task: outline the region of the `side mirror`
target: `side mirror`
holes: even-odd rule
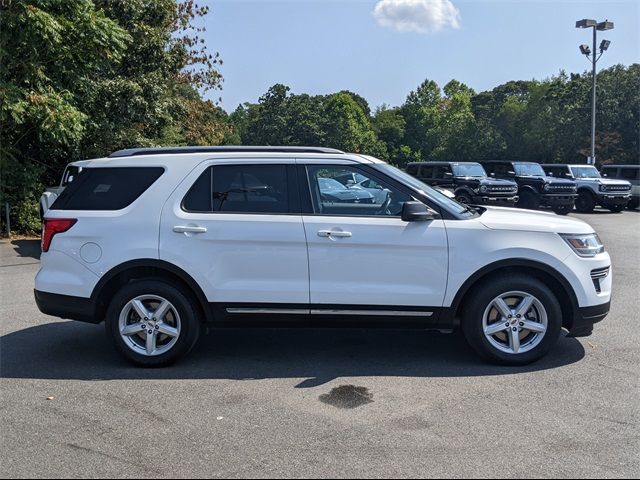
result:
[[[495,177],[496,176],[495,172],[491,172],[490,175],[491,177]]]
[[[516,175],[515,171],[509,171],[507,172],[508,176],[513,177],[517,176]]]
[[[444,175],[445,178],[451,178],[453,177],[453,173],[449,172],[445,172]]]
[[[404,203],[402,208],[401,219],[406,222],[421,221],[433,220],[435,217],[434,212],[430,210],[427,206],[420,202],[413,201],[409,201]]]

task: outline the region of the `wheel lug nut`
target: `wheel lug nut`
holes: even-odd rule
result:
[[[518,313],[517,318],[521,318],[521,316],[523,315],[519,314]]]
[[[519,324],[522,328],[524,326],[524,322],[520,322]]]
[[[150,335],[153,333],[153,330],[149,329],[147,333]]]
[[[155,329],[158,330],[159,328],[159,326],[157,325],[155,325]]]
[[[512,330],[515,332],[518,330],[517,327],[513,327]]]

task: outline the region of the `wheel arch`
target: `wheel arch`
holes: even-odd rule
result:
[[[108,299],[114,295],[117,290],[127,283],[143,279],[165,279],[177,284],[194,297],[203,319],[208,323],[213,320],[212,313],[206,296],[196,281],[186,272],[175,265],[168,262],[156,259],[140,259],[123,263],[113,268],[103,275],[94,288],[90,299],[95,307],[95,314],[96,318],[104,319],[108,306]]]
[[[506,273],[514,273],[530,275],[542,281],[553,291],[561,306],[563,319],[563,328],[572,329],[575,314],[578,308],[578,301],[575,292],[570,283],[562,274],[552,267],[543,263],[526,259],[509,259],[495,262],[480,269],[468,278],[458,290],[448,310],[453,317],[451,321],[458,326],[460,316],[464,307],[465,299],[484,281],[493,276]]]
[[[470,196],[476,195],[475,194],[471,188],[467,186],[458,186],[454,191],[454,195],[459,195],[460,193],[464,193]]]

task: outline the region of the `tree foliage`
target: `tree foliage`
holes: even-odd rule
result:
[[[56,183],[64,164],[74,159],[102,156],[118,148],[167,144],[221,143],[232,137],[227,116],[218,106],[201,98],[202,91],[220,89],[222,79],[217,68],[220,62],[218,54],[210,53],[203,42],[199,20],[208,14],[208,7],[200,7],[192,1],[163,0],[0,0],[0,160],[2,197],[15,209],[14,225],[20,230],[37,229],[37,199],[44,185]],[[31,214],[19,215],[30,204]]]

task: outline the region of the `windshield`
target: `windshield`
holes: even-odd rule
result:
[[[575,178],[601,178],[600,174],[596,168],[592,166],[587,166],[583,167],[571,167],[571,170]]]
[[[469,211],[467,207],[461,204],[439,192],[412,176],[401,170],[388,164],[375,164],[374,167],[379,170],[397,180],[423,193],[441,207],[458,214],[462,214]]]
[[[545,176],[545,172],[539,164],[533,163],[515,163],[514,166],[516,174],[520,176]]]
[[[486,173],[483,167],[478,163],[467,163],[463,164],[452,164],[453,171],[455,176],[462,177],[486,177]]]

